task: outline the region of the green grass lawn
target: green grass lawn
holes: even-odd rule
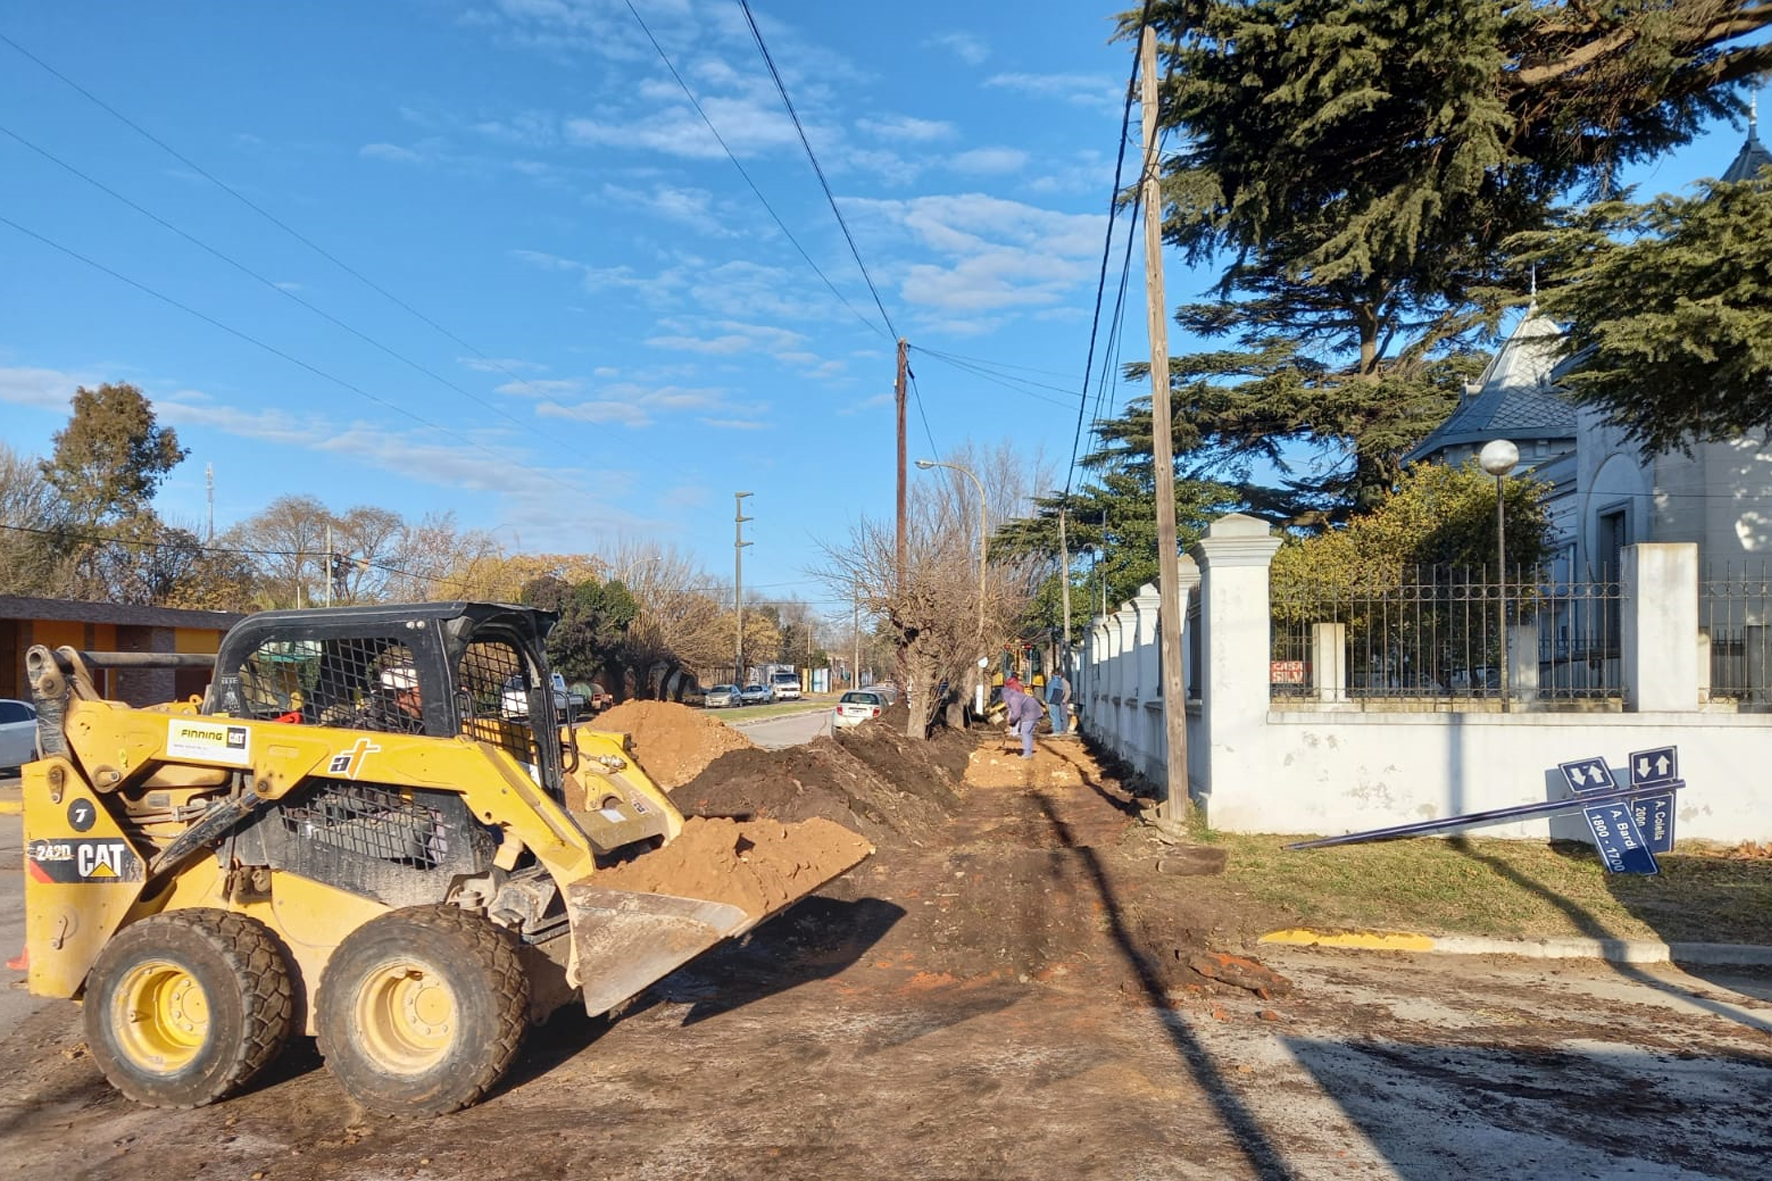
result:
[[[1684,842],[1659,859],[1662,873],[1652,876],[1608,875],[1591,847],[1579,844],[1467,838],[1406,840],[1299,851],[1284,850],[1292,837],[1199,832],[1196,839],[1228,850],[1225,886],[1272,916],[1278,925],[1530,938],[1571,936],[1772,944],[1772,859],[1732,859]]]

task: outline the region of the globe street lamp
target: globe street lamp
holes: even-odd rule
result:
[[[1495,477],[1497,494],[1498,615],[1500,647],[1499,686],[1503,713],[1510,711],[1507,623],[1507,585],[1505,571],[1505,536],[1504,479],[1519,463],[1518,447],[1510,441],[1498,439],[1487,443],[1479,453],[1478,462],[1482,469]]]
[[[925,471],[935,468],[944,468],[964,475],[976,486],[980,499],[980,549],[978,583],[979,610],[978,615],[977,639],[981,644],[985,626],[988,537],[987,500],[983,484],[975,474],[966,468],[957,465],[925,459],[915,460],[915,467]],[[983,711],[983,678],[981,677],[977,692],[979,713]]]

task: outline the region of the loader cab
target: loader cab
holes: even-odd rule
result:
[[[542,645],[557,618],[550,613],[519,606],[456,601],[258,613],[242,621],[225,636],[202,712],[290,724],[446,737],[465,736],[496,745],[511,754],[549,794],[559,799],[563,774],[560,720]],[[511,710],[513,693],[525,700],[525,710]]]

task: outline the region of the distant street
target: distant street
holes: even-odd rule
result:
[[[741,730],[751,741],[766,749],[779,749],[809,742],[817,737],[831,732],[832,706],[815,707],[806,713],[762,719],[753,722],[733,723],[734,728]]]

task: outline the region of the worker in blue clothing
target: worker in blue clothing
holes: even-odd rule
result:
[[[1068,706],[1070,698],[1070,687],[1067,679],[1061,671],[1055,671],[1046,686],[1046,699],[1051,720],[1052,731],[1053,735],[1064,735],[1068,730]]]
[[[1028,759],[1034,758],[1034,729],[1043,712],[1039,701],[1027,693],[1017,677],[1009,677],[1004,682],[1002,699],[1006,707],[1011,733],[1020,736],[1023,749],[1021,758]]]

